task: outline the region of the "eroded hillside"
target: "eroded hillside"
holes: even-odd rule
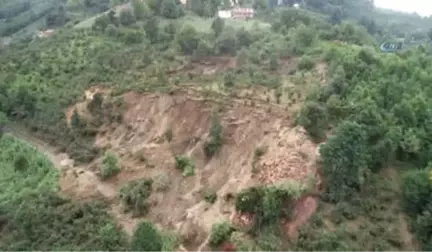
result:
[[[148,200],[151,206],[148,214],[142,218],[151,220],[165,230],[175,230],[181,233],[189,249],[196,249],[204,243],[213,224],[220,221],[237,219],[233,198],[239,191],[253,186],[296,182],[305,187],[314,187],[317,183],[317,146],[309,140],[302,128],[292,126],[293,122],[291,116],[285,109],[265,103],[251,105],[247,100],[230,102],[224,99],[214,100],[201,98],[196,92],[179,90],[170,94],[159,93],[145,94],[130,92],[124,94],[124,114],[122,123],[103,124],[97,134],[95,144],[100,148],[110,150],[118,156],[121,171],[116,177],[106,181],[95,181],[96,177],[87,174],[91,169],[96,175],[101,161],[97,160],[86,167],[74,168],[63,173],[62,185],[65,192],[79,199],[101,196],[112,202],[112,211],[120,223],[128,232],[132,232],[137,219],[122,213],[120,204],[116,198],[116,192],[127,182],[139,179],[153,178],[155,188]],[[218,114],[222,128],[222,148],[214,157],[208,158],[204,151],[204,143],[208,140],[212,114]],[[195,176],[184,177],[176,167],[176,157],[182,155],[189,157],[195,166]],[[214,191],[218,198],[213,205],[204,200],[204,194]],[[67,111],[76,110],[85,115],[85,107],[82,102]],[[94,97],[88,92],[86,104]]]

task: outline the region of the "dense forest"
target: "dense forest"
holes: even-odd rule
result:
[[[175,0],[132,0],[130,8],[117,13],[110,8],[128,1],[88,0],[51,1],[47,0],[0,0],[0,36],[10,36],[42,18],[44,28],[57,28],[53,37],[18,40],[0,49],[0,107],[2,124],[18,124],[26,126],[32,133],[66,152],[78,163],[88,163],[105,153],[94,145],[98,127],[105,123],[122,121],[122,100],[95,99],[88,107],[95,119],[87,120],[74,113],[72,127],[67,126],[64,110],[81,99],[85,90],[97,84],[112,89],[114,97],[130,90],[141,92],[170,92],[176,87],[189,84],[221,82],[228,93],[235,88],[261,86],[275,91],[278,104],[282,95],[297,96],[282,86],[287,80],[304,79],[323,61],[327,67],[327,85],[309,85],[296,101],[303,103],[295,118],[295,124],[303,127],[314,142],[322,144],[320,149],[323,190],[318,193],[319,209],[300,230],[297,243],[286,242],[276,224],[283,217],[290,216],[282,208],[284,202],[294,200],[292,191],[274,187],[255,187],[236,194],[236,211],[256,214],[255,224],[247,232],[255,241],[233,240],[234,228],[226,223],[214,224],[209,243],[215,248],[228,239],[243,250],[404,250],[403,233],[396,224],[401,216],[407,217],[410,230],[418,244],[417,249],[432,250],[432,183],[429,177],[432,161],[432,88],[428,86],[432,80],[432,59],[428,42],[432,37],[432,19],[416,15],[376,9],[371,0],[284,0],[281,5],[272,0],[239,1],[238,5],[251,6],[257,11],[257,17],[241,25],[215,17],[218,10],[228,8],[230,2],[214,0],[190,0],[185,6]],[[176,249],[175,239],[164,234],[149,222],[141,222],[130,239],[109,215],[103,202],[77,202],[59,194],[58,173],[46,157],[24,142],[5,133],[0,140],[1,177],[0,228],[0,250],[133,250],[156,251]],[[189,59],[197,57],[229,57],[237,59],[237,68],[209,76],[188,74],[170,75],[170,71]],[[143,182],[124,187],[120,197],[137,210],[147,207],[143,202],[152,182]],[[405,49],[395,54],[380,53],[378,45],[386,39],[405,39]],[[210,159],[221,146],[220,129],[215,118],[211,141],[206,148]],[[282,58],[298,59],[297,69],[288,73],[278,73]],[[119,172],[115,166],[116,158],[105,152],[106,176],[110,177]],[[94,22],[87,28],[76,29],[73,25],[95,14]],[[188,162],[179,157],[178,162],[188,166]],[[389,175],[389,166],[397,175]],[[200,27],[211,20],[207,28]]]

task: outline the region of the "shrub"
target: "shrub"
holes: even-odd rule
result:
[[[315,63],[311,58],[307,56],[303,56],[300,60],[300,61],[298,65],[298,69],[301,70],[310,70],[314,68],[315,64]]]
[[[105,152],[105,154],[103,158],[102,163],[100,170],[100,174],[102,178],[103,179],[107,179],[112,177],[116,175],[120,172],[120,168],[117,163],[118,161],[116,155],[110,152]]]
[[[270,70],[275,71],[279,68],[279,58],[278,54],[272,53],[269,58],[269,66]]]
[[[217,113],[213,113],[211,121],[211,126],[209,136],[210,134],[210,140],[205,143],[204,145],[204,149],[206,156],[210,158],[220,151],[222,144],[222,127],[219,120]]]
[[[241,66],[247,65],[248,61],[248,53],[246,49],[244,48],[241,49],[241,50],[237,52],[236,61],[237,59],[237,63],[240,67]]]
[[[212,191],[207,191],[204,195],[204,200],[209,203],[212,204],[214,204],[215,203],[217,199],[217,196],[216,192]]]
[[[173,134],[172,129],[170,128],[166,130],[165,129],[164,135],[167,141],[170,142],[172,140]]]
[[[261,251],[261,249],[259,249],[252,238],[247,236],[247,234],[240,232],[233,232],[230,237],[230,241],[235,247],[237,251]]]
[[[298,118],[298,122],[308,133],[314,140],[319,141],[325,138],[325,131],[327,127],[328,123],[328,119],[327,112],[325,106],[316,102],[310,101],[305,103],[302,107]]]
[[[136,20],[134,16],[131,11],[127,10],[124,10],[120,12],[120,14],[119,18],[120,22],[123,26],[127,26],[131,25],[136,22]]]
[[[227,87],[232,87],[234,86],[235,78],[234,74],[232,72],[228,72],[224,74],[224,85]]]
[[[196,55],[199,56],[211,56],[213,53],[213,49],[211,44],[207,41],[203,39],[200,39],[198,43],[198,45],[196,51]]]
[[[192,54],[197,48],[199,42],[199,38],[198,34],[196,30],[193,26],[187,25],[186,25],[182,27],[182,29],[176,35],[176,40],[181,51],[186,54]]]
[[[211,231],[209,243],[214,248],[220,245],[225,241],[229,239],[231,234],[234,230],[234,229],[229,223],[225,222],[220,222],[222,223],[217,223],[212,226]]]
[[[283,185],[267,187],[251,187],[237,194],[235,203],[236,211],[255,214],[255,218],[254,229],[255,231],[263,225],[273,224],[281,217],[289,218],[291,215],[293,207],[293,200],[299,197],[301,191],[299,186],[295,186],[295,187],[283,184]]]
[[[182,171],[182,175],[186,177],[188,176],[192,176],[194,175],[195,165],[189,157],[185,156],[177,156],[175,157],[176,161],[176,168]]]
[[[154,226],[151,222],[143,221],[138,224],[136,229],[133,234],[131,241],[131,251],[161,251],[163,246],[163,242],[162,237],[158,230]]]
[[[360,190],[363,181],[361,180],[362,174],[367,167],[366,165],[368,160],[366,141],[364,129],[362,126],[354,122],[343,122],[335,131],[335,133],[320,149],[322,160],[323,178],[326,182],[324,188],[327,199],[333,202],[351,199]]]
[[[164,173],[158,175],[153,178],[153,183],[152,187],[157,191],[167,191],[170,187],[170,179],[168,175]]]
[[[409,171],[403,175],[402,181],[402,202],[405,209],[411,216],[415,216],[422,213],[428,204],[432,199],[431,195],[432,191],[432,187],[429,179],[429,175],[427,170],[412,170],[414,171]]]
[[[242,191],[236,195],[236,203],[235,201],[236,210],[240,212],[252,213],[256,213],[260,210],[261,206],[261,203],[264,193],[263,189],[260,187],[253,187]]]
[[[252,172],[254,173],[258,172],[257,165],[257,163],[260,159],[266,152],[267,151],[267,147],[260,147],[255,150],[253,159],[252,164]]]
[[[129,182],[121,188],[119,193],[119,197],[125,207],[126,211],[132,211],[134,216],[145,215],[148,211],[148,204],[145,200],[150,196],[152,189],[152,184],[153,182],[150,178],[145,180],[137,180]]]
[[[15,158],[14,163],[14,167],[15,171],[26,171],[28,168],[29,167],[29,163],[27,159],[24,155],[19,155]]]

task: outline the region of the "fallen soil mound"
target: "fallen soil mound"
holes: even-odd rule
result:
[[[285,109],[278,107],[268,109],[268,104],[262,105],[258,104],[248,105],[244,102],[228,102],[202,99],[195,94],[182,91],[178,91],[171,94],[140,94],[132,92],[124,94],[124,113],[122,122],[102,125],[96,137],[96,145],[101,148],[108,149],[117,155],[122,170],[115,178],[105,181],[98,180],[98,169],[101,159],[85,166],[73,167],[73,162],[65,156],[54,160],[57,167],[63,167],[61,182],[63,192],[77,199],[85,199],[101,197],[111,203],[111,212],[127,232],[131,233],[138,219],[123,213],[116,195],[120,187],[129,181],[145,178],[152,178],[156,186],[149,199],[150,211],[144,218],[150,220],[161,228],[179,232],[185,239],[185,247],[189,249],[203,248],[212,225],[218,221],[229,220],[235,212],[232,195],[251,186],[277,183],[293,180],[303,184],[316,175],[317,146],[308,139],[302,128],[292,128],[292,121]],[[204,144],[209,138],[212,113],[217,113],[220,119],[223,143],[221,150],[211,159],[204,154]],[[180,171],[175,168],[175,158],[179,155],[188,156],[195,166],[195,176],[183,177]],[[204,195],[209,192],[215,192],[218,197],[213,205],[204,200]],[[303,217],[299,216],[299,220],[293,224],[294,228],[304,222]],[[68,111],[69,116],[76,107],[72,107]],[[92,95],[87,94],[87,99],[91,100]],[[76,105],[85,108],[82,102]],[[312,205],[310,211],[314,211],[316,207]],[[53,152],[46,149],[41,152]]]

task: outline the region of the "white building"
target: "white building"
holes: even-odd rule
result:
[[[232,18],[232,15],[231,10],[219,10],[218,13],[218,17],[225,19]]]

